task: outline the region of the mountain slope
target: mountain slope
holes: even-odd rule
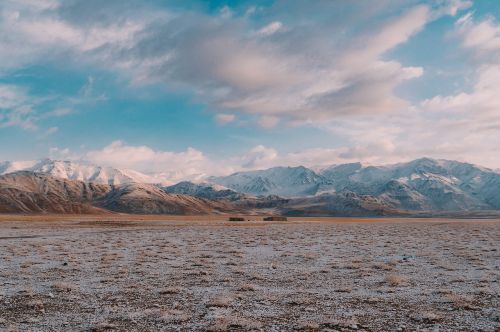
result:
[[[228,202],[213,201],[185,195],[170,194],[153,185],[132,183],[128,184],[114,185],[99,184],[59,178],[44,174],[25,171],[21,171],[0,176],[0,213],[100,213],[119,212],[145,214],[207,214],[238,211],[233,205]]]
[[[207,214],[227,212],[234,210],[234,208],[231,204],[224,202],[218,202],[186,195],[171,194],[154,185],[131,183],[113,187],[104,197],[103,195],[95,204],[100,207],[114,211],[119,212],[139,214],[177,214],[181,215],[188,214]]]
[[[101,213],[106,212],[99,208],[92,206],[92,202],[96,199],[106,194],[109,190],[109,186],[56,178],[30,172],[23,171],[0,176],[0,213]]]
[[[374,197],[347,192],[342,193],[324,194],[317,196],[293,199],[288,202],[279,209],[281,214],[291,216],[347,216],[366,217],[396,215],[405,215],[405,213],[392,207],[382,200]]]

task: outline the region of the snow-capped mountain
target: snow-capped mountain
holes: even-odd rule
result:
[[[454,161],[423,158],[409,162],[385,166],[364,166],[359,163],[335,166],[324,169],[320,172],[321,175],[333,182],[337,191],[347,190],[360,194],[370,195],[384,199],[396,207],[411,210],[461,210],[500,209],[500,174],[489,169],[466,163]]]
[[[111,167],[101,166],[97,166],[86,162],[64,161],[45,159],[32,161],[18,161],[12,162],[8,161],[0,163],[0,175],[21,171],[28,171],[48,175],[59,178],[73,180],[79,180],[85,182],[91,182],[95,183],[116,185],[126,183],[155,183],[156,179],[152,177],[133,170],[122,170]]]
[[[326,178],[303,166],[297,167],[276,167],[265,170],[242,172],[235,173],[229,176],[217,177],[211,177],[207,179],[210,182],[224,186],[238,192],[254,195],[277,195],[289,197],[294,197],[315,195],[320,191],[326,191],[331,187],[332,183]]]
[[[384,166],[364,166],[360,163],[336,165],[321,169],[316,172],[304,167],[277,167],[266,170],[235,173],[225,177],[212,177],[208,180],[239,192],[257,195],[280,195],[286,197],[295,197],[347,192],[375,197],[398,209],[424,211],[422,210],[438,211],[491,210],[500,209],[500,174],[492,170],[470,164],[453,161],[422,158],[410,162]]]

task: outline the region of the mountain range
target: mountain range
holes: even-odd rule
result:
[[[416,215],[424,213],[455,213],[500,210],[500,173],[487,168],[455,161],[422,158],[410,162],[383,166],[365,166],[360,163],[343,164],[314,169],[303,167],[275,167],[270,169],[235,173],[227,176],[209,177],[199,183],[185,181],[169,186],[160,181],[155,181],[161,177],[133,171],[93,165],[85,162],[61,161],[46,159],[29,162],[0,162],[0,212],[45,213],[103,213],[184,214],[235,213],[276,214],[303,216],[353,216]]]

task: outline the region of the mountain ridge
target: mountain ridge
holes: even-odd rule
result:
[[[277,212],[301,214],[295,207],[302,205],[304,210],[316,213],[334,214],[344,210],[339,202],[355,207],[353,211],[370,211],[373,204],[383,213],[396,214],[402,211],[419,212],[500,210],[500,174],[494,170],[468,163],[442,159],[421,158],[404,163],[377,166],[354,163],[334,165],[313,170],[303,166],[292,167],[280,166],[262,170],[237,172],[226,176],[209,177],[203,182],[182,181],[170,186],[148,182],[155,178],[135,171],[98,166],[84,162],[60,161],[47,159],[25,162],[0,162],[0,174],[6,175],[24,172],[73,181],[80,181],[87,184],[106,184],[116,195],[121,190],[120,199],[114,203],[93,201],[94,208],[119,209],[132,213],[184,213],[191,210],[188,205],[196,206],[192,213],[208,213],[212,207],[216,211],[273,209]],[[137,194],[148,191],[147,204],[129,193]],[[169,195],[178,195],[185,198],[182,204],[178,200],[174,204]],[[12,181],[6,182],[4,187],[12,191]],[[305,204],[315,205],[317,210],[303,206]],[[199,200],[186,199],[191,197]]]

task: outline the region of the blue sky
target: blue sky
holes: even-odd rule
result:
[[[378,1],[184,1],[4,0],[0,7],[0,160],[13,160],[43,158],[74,159],[149,172],[166,172],[180,178],[283,165],[323,165],[359,161],[370,164],[383,164],[403,161],[424,156],[463,160],[495,168],[500,168],[500,57],[500,3],[492,0]]]

